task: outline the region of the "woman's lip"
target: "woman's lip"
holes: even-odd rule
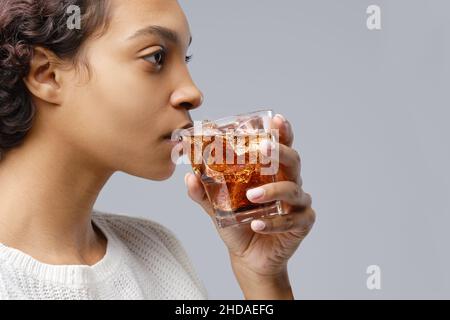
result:
[[[172,135],[167,135],[162,137],[164,138],[162,139],[166,140],[170,140],[176,142],[180,142],[180,140],[178,139],[175,138],[177,137],[172,137]]]
[[[190,122],[173,130],[169,133],[163,136],[163,139],[167,139],[171,140],[172,138],[173,133],[177,130],[181,130],[190,128],[194,125],[192,124],[194,123]]]
[[[166,136],[162,139],[167,142],[175,145],[182,142],[181,140],[175,139],[174,139],[170,136]]]

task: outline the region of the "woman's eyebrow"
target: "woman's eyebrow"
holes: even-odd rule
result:
[[[135,32],[132,36],[128,37],[128,40],[132,40],[139,37],[151,35],[156,36],[173,43],[176,45],[181,46],[180,38],[178,34],[174,30],[161,26],[156,25],[153,25],[146,27]],[[188,46],[190,46],[192,42],[192,36],[190,36],[189,42]]]

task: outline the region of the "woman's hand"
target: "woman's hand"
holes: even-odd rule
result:
[[[293,141],[293,134],[290,123],[278,114],[272,121],[272,128],[279,130],[279,163],[278,182],[268,184],[248,191],[247,196],[249,200],[255,203],[263,203],[278,200],[282,201],[283,210],[289,214],[255,220],[250,224],[246,224],[235,227],[220,228],[215,224],[219,234],[227,246],[234,272],[246,298],[251,299],[273,299],[280,298],[293,299],[287,272],[287,262],[297,249],[312,227],[315,220],[315,213],[311,206],[311,197],[303,191],[300,173],[301,165],[299,154],[291,148]],[[203,186],[198,176],[188,173],[185,178],[189,196],[203,207],[203,208],[215,222],[213,209],[207,197]],[[263,155],[271,152],[262,150]]]

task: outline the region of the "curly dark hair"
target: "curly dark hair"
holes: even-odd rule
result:
[[[0,160],[7,151],[21,144],[31,128],[36,111],[29,92],[24,83],[23,78],[28,74],[35,47],[40,46],[53,52],[58,58],[71,60],[76,63],[84,41],[98,30],[104,30],[107,24],[107,0],[0,0]],[[68,27],[67,21],[71,15],[70,6],[77,5],[81,12],[81,28],[76,30]]]

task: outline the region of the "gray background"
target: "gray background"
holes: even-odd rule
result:
[[[289,118],[294,126],[296,137],[295,146],[302,154],[305,189],[312,194],[318,218],[313,231],[289,262],[290,276],[296,299],[329,298],[347,299],[410,298],[450,298],[450,260],[448,246],[450,242],[450,157],[449,94],[450,2],[446,0],[394,0],[390,1],[340,0],[281,1],[255,0],[181,0],[181,4],[190,22],[193,35],[191,71],[194,79],[205,94],[205,105],[193,113],[194,119],[212,118],[269,107]],[[241,299],[242,294],[232,273],[225,247],[208,217],[186,194],[182,176],[191,169],[183,164],[169,181],[153,182],[119,173],[113,176],[99,197],[96,208],[155,220],[171,228],[183,243],[208,291],[210,298]],[[371,4],[379,4],[382,10],[382,31],[369,31],[366,27],[366,8]],[[373,264],[380,265],[382,273],[382,289],[370,292],[366,286],[366,267]]]

